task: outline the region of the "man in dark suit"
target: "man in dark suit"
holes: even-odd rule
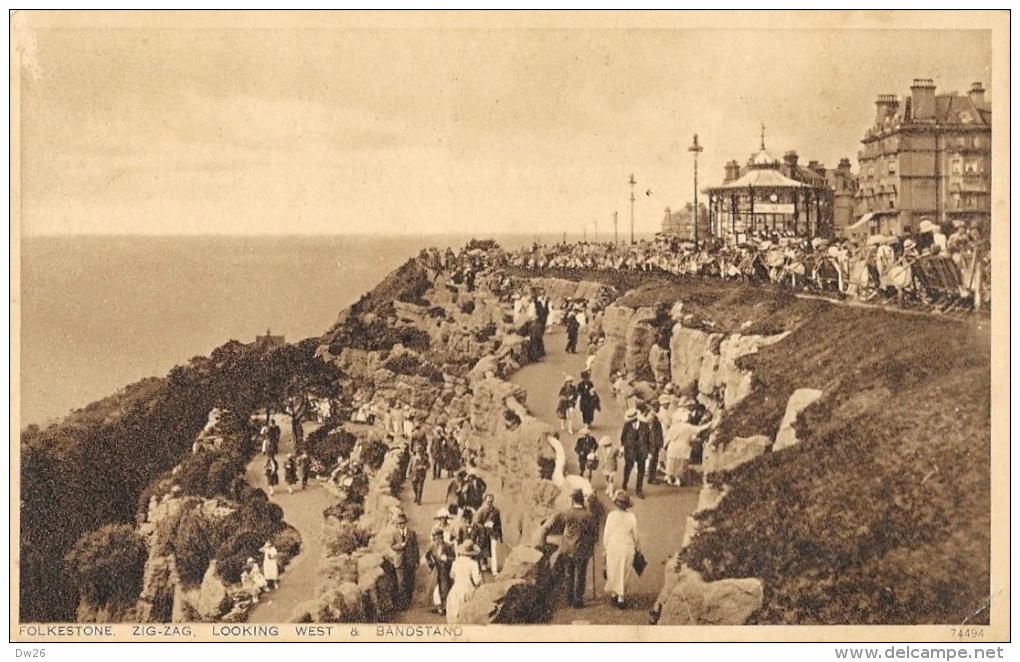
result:
[[[624,452],[624,468],[621,487],[625,491],[628,487],[629,477],[636,464],[637,476],[636,494],[640,498],[644,498],[643,489],[645,468],[650,446],[650,432],[647,424],[640,420],[637,410],[631,409],[626,413],[624,426],[621,435],[621,442]]]
[[[499,574],[497,553],[498,545],[503,541],[503,534],[501,520],[501,513],[494,503],[494,494],[485,494],[483,504],[475,515],[475,521],[480,524],[484,533],[479,544],[483,551],[489,551],[489,561],[487,565],[483,557],[481,565],[485,569],[486,564],[494,576]]]
[[[413,595],[415,571],[419,560],[419,550],[416,533],[408,527],[408,519],[405,514],[401,512],[395,516],[394,527],[390,547],[393,552],[393,562],[397,580],[397,600],[398,606],[405,607],[410,604]]]
[[[594,514],[585,507],[584,493],[578,489],[571,493],[571,508],[556,514],[544,527],[543,539],[550,534],[562,536],[559,547],[550,559],[550,565],[555,569],[561,569],[566,582],[569,604],[576,608],[583,608],[588,563],[593,556],[598,537],[598,522]]]
[[[664,444],[664,434],[662,425],[656,414],[658,407],[658,402],[654,401],[642,414],[641,419],[649,429],[649,447],[648,480],[648,484],[656,484],[659,482],[657,478],[657,471],[660,453]]]

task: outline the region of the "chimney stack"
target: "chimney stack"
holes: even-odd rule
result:
[[[932,79],[914,79],[911,89],[912,109],[913,119],[921,121],[935,120],[935,85]]]
[[[974,82],[969,92],[969,96],[972,102],[977,106],[983,105],[985,101],[984,96],[985,90],[981,82]]]
[[[796,151],[791,150],[786,152],[783,158],[784,164],[792,169],[796,168],[798,161],[798,155]]]
[[[725,166],[725,182],[729,182],[738,179],[740,167],[736,160],[730,160]]]
[[[851,164],[849,158],[844,157],[840,160],[836,170],[840,173],[843,174],[849,175],[851,168]]]
[[[892,94],[880,94],[876,101],[876,118],[875,123],[880,126],[885,119],[895,115],[899,107],[899,102],[896,95]]]

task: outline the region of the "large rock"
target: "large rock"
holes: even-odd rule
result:
[[[499,623],[505,624],[541,622],[547,618],[550,606],[549,590],[550,582],[548,563],[541,552],[531,547],[519,545],[511,550],[498,579],[479,588],[465,605],[460,615],[458,623],[477,624]]]
[[[736,437],[724,444],[709,443],[705,445],[703,465],[705,474],[730,470],[763,455],[771,444],[771,439],[763,434],[749,437]]]
[[[214,621],[230,607],[230,600],[227,592],[227,588],[218,574],[217,561],[212,560],[203,578],[197,602],[196,609],[202,621]]]
[[[741,357],[758,352],[760,348],[776,343],[786,337],[789,332],[770,336],[746,335],[734,334],[720,343],[720,360],[715,384],[724,388],[724,404],[727,409],[731,409],[750,394],[752,387],[751,376],[749,372],[742,371],[737,365],[737,360]]]
[[[656,339],[657,331],[652,323],[656,316],[656,309],[651,307],[643,307],[636,310],[629,322],[627,327],[624,363],[624,367],[627,373],[640,376],[649,368],[648,359],[650,350]]]
[[[719,504],[725,496],[728,491],[727,487],[719,488],[709,483],[705,483],[699,493],[697,505],[695,512],[700,512],[717,508]]]
[[[664,385],[671,381],[671,373],[670,350],[661,347],[657,344],[653,344],[649,351],[648,362],[657,385]]]
[[[794,425],[801,412],[822,397],[824,391],[808,388],[803,388],[795,390],[790,398],[773,447],[773,451],[778,451],[795,445],[799,442]]]
[[[705,582],[700,574],[688,567],[684,566],[669,591],[661,600],[662,609],[658,624],[663,625],[742,625],[763,603],[763,584],[758,578],[725,579],[713,582]]]
[[[670,344],[670,363],[671,381],[681,387],[686,388],[699,381],[709,337],[705,332],[695,329],[686,328],[682,324],[676,323],[673,328]]]
[[[719,380],[718,375],[721,359],[719,352],[722,341],[726,335],[719,333],[714,333],[707,336],[698,379],[698,391],[707,396],[714,396],[719,388]]]

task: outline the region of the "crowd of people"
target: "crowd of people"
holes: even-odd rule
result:
[[[634,244],[581,243],[541,246],[537,244],[509,253],[507,265],[528,270],[556,269],[657,272],[678,276],[699,276],[776,283],[795,289],[807,289],[867,300],[878,297],[907,296],[938,311],[974,306],[976,293],[980,302],[989,302],[990,251],[978,231],[956,221],[950,234],[931,221],[922,221],[917,233],[907,236],[873,235],[863,239],[810,239],[773,233],[751,234],[737,245],[710,238],[699,246],[667,235]]]

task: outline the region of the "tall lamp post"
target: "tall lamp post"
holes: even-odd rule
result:
[[[687,149],[694,154],[694,198],[693,207],[694,229],[694,236],[695,250],[699,250],[699,217],[698,194],[697,176],[698,170],[698,154],[702,152],[703,148],[698,141],[698,135],[694,133],[693,144]]]
[[[613,216],[614,238],[614,246],[618,245],[619,242],[618,237],[618,213],[614,210]]]
[[[631,221],[631,236],[630,240],[631,244],[635,244],[634,227],[634,202],[635,204],[634,188],[636,181],[633,174],[630,174],[629,182],[631,189],[630,197]]]

